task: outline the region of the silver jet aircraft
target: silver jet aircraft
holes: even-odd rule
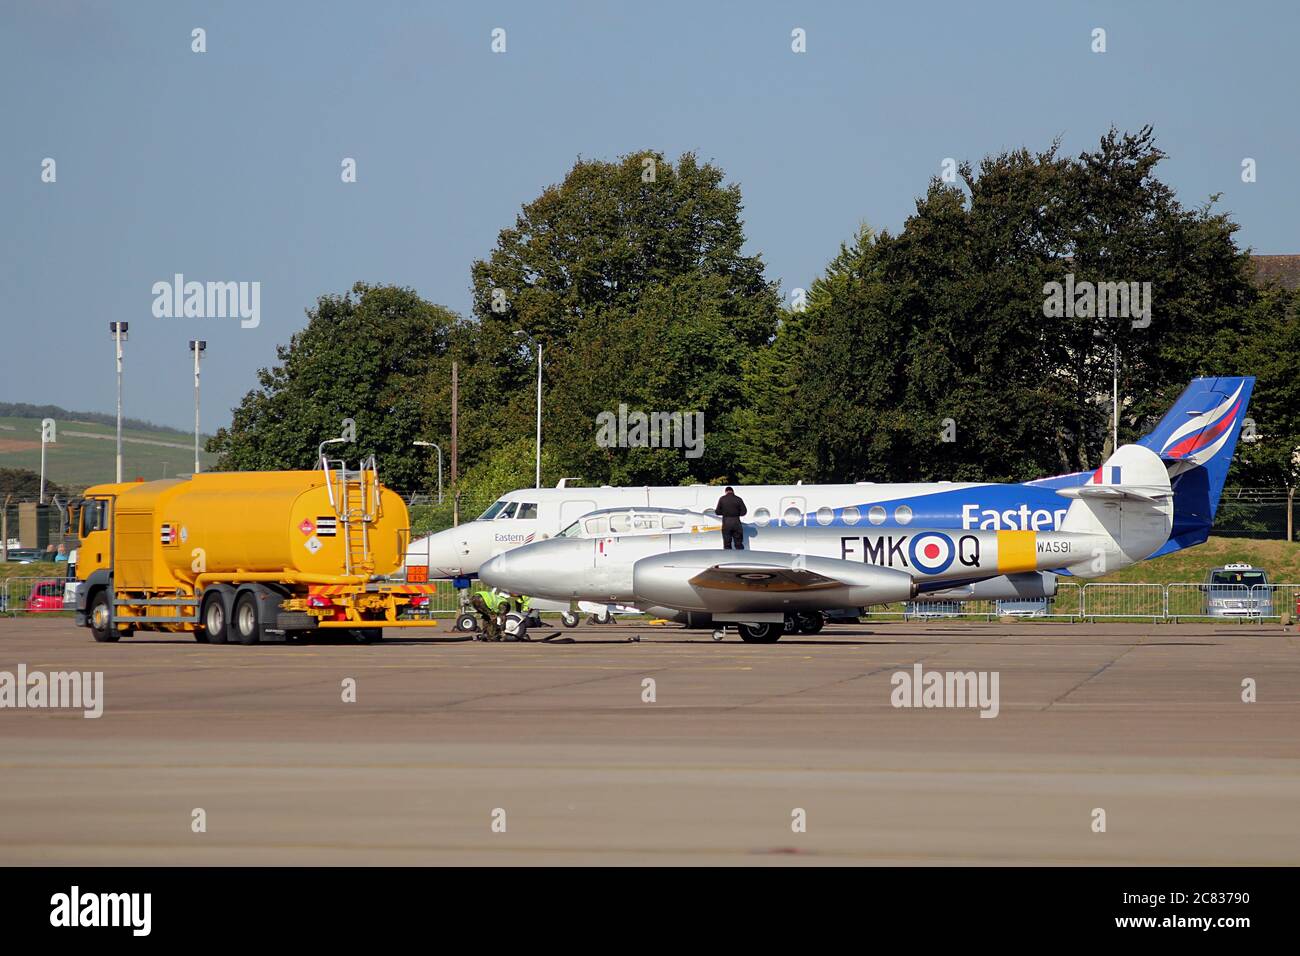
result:
[[[1165,461],[1148,447],[1123,445],[1085,485],[1057,489],[1068,508],[1057,530],[962,530],[944,529],[753,526],[745,528],[745,552],[723,550],[718,532],[582,537],[580,530],[502,553],[483,564],[479,573],[484,583],[515,593],[556,600],[625,604],[696,627],[736,623],[744,641],[769,642],[779,639],[790,616],[818,616],[828,610],[908,601],[923,590],[938,597],[950,591],[976,597],[981,583],[996,581],[1029,597],[1042,595],[1046,570],[1089,578],[1126,567],[1150,556],[1168,542],[1174,523],[1174,497]]]

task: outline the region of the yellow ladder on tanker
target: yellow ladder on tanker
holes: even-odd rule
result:
[[[341,507],[339,516],[343,526],[346,570],[348,574],[373,572],[374,567],[369,545],[369,524],[373,519],[367,508],[365,475],[364,470],[356,473],[344,473],[342,483]]]
[[[376,460],[372,456],[362,462],[357,471],[349,471],[343,461],[323,461],[336,515],[341,523],[344,542],[345,571],[348,575],[374,572],[374,564],[369,539],[370,524],[378,518],[379,492]],[[329,465],[337,465],[333,476],[330,472]],[[334,475],[337,475],[337,494],[333,494],[335,487]]]

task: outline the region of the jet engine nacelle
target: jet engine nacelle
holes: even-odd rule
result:
[[[999,576],[944,589],[924,592],[923,599],[938,601],[990,600],[1029,600],[1054,596],[1057,591],[1057,577],[1049,572],[1029,572]]]
[[[828,610],[911,600],[917,591],[911,575],[899,570],[836,559],[798,555],[787,553],[709,549],[665,553],[642,558],[633,565],[633,588],[639,603],[709,613],[780,612],[803,610]]]

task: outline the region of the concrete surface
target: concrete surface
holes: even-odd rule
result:
[[[79,711],[0,709],[0,864],[755,864],[944,863],[1297,864],[1300,858],[1300,659],[1295,630],[1276,625],[1109,625],[928,622],[829,627],[820,635],[761,646],[637,622],[563,631],[575,644],[480,644],[443,632],[391,631],[380,645],[204,646],[187,637],[143,636],[101,646],[66,619],[0,619],[0,671],[103,671],[105,715],[86,720]],[[1000,714],[987,720],[971,709],[907,709],[891,707],[891,675],[920,661],[926,670],[999,672]],[[1258,682],[1258,702],[1242,703],[1244,678]],[[195,807],[206,811],[206,833],[191,832]],[[1106,833],[1091,831],[1095,807],[1106,812]],[[791,830],[796,807],[806,813],[806,833]],[[341,700],[347,678],[356,680],[356,703]],[[655,702],[642,702],[646,678],[654,679]],[[492,830],[497,810],[505,811],[505,833]]]

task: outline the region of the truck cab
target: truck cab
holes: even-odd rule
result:
[[[90,626],[89,611],[86,601],[92,586],[106,587],[110,584],[113,549],[111,523],[117,486],[102,485],[89,488],[81,498],[73,501],[69,507],[69,526],[77,530],[79,541],[76,551],[77,559],[75,565],[71,566],[77,582],[74,593],[75,623],[80,626]],[[107,619],[100,621],[98,627],[107,627]]]

